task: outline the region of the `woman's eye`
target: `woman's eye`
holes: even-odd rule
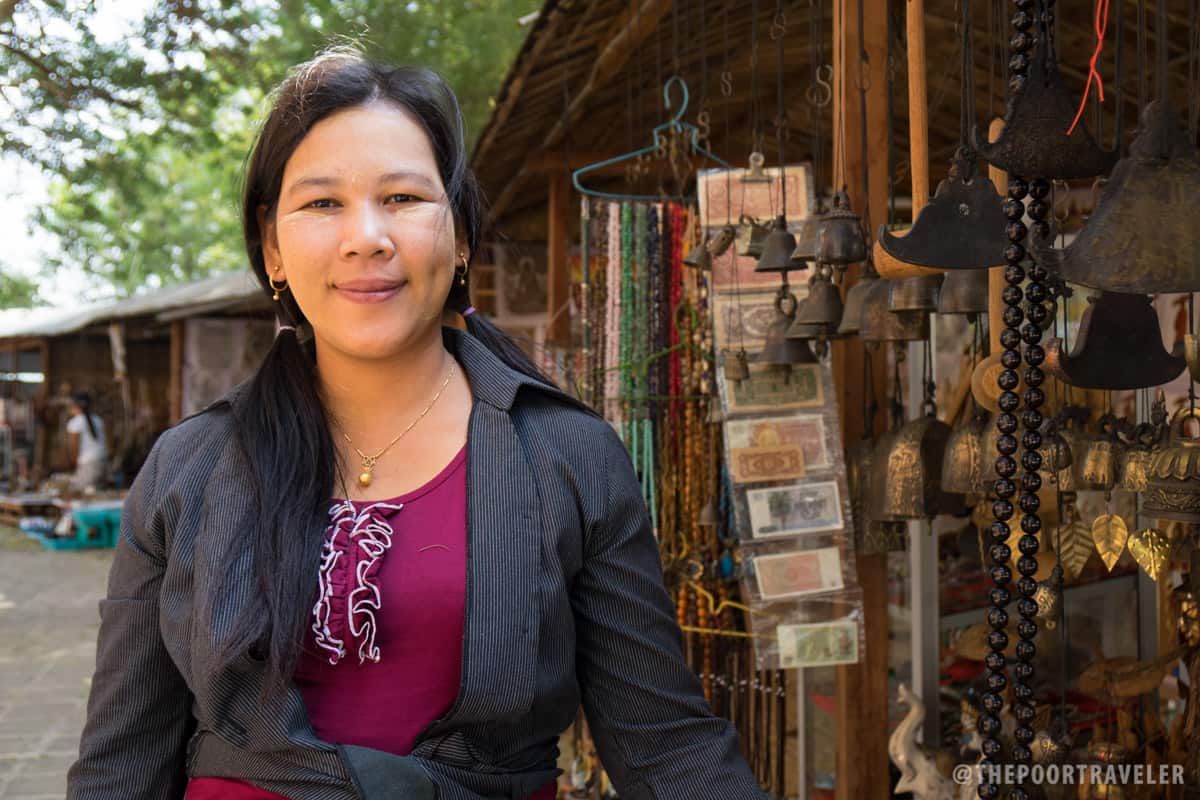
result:
[[[319,199],[309,203],[304,207],[308,208],[332,208],[335,201],[328,199]]]
[[[410,194],[397,193],[389,196],[387,200],[397,202],[406,202],[419,199],[415,196]]]

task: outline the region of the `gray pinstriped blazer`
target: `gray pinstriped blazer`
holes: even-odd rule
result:
[[[242,535],[256,511],[242,485],[248,469],[233,437],[231,409],[241,400],[239,389],[161,436],[129,494],[101,618],[96,668],[78,760],[68,774],[68,800],[181,799],[189,776],[236,777],[297,800],[472,800],[525,797],[556,776],[557,739],[582,703],[603,762],[622,798],[629,800],[766,800],[738,750],[737,733],[730,723],[713,715],[682,656],[681,637],[663,581],[657,545],[629,455],[609,424],[565,403],[562,393],[513,370],[469,334],[446,327],[444,338],[468,377],[474,400],[468,427],[468,566],[462,673],[458,698],[448,713],[421,733],[409,757],[321,741],[314,732],[297,688],[273,708],[257,704],[264,669],[249,652],[227,669],[217,668],[213,649],[255,586],[250,552],[231,565],[216,560],[230,537]],[[246,577],[233,583],[246,589],[216,600],[210,616],[198,614],[218,572],[229,569]]]

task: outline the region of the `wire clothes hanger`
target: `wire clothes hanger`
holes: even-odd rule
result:
[[[689,93],[687,85],[682,77],[675,75],[668,79],[663,88],[664,107],[668,110],[672,108],[671,89],[677,83],[682,92],[682,100],[677,111],[670,120],[655,127],[651,132],[653,144],[628,153],[585,166],[572,172],[572,183],[579,192],[586,195],[619,200],[685,200],[689,198],[681,195],[612,193],[589,188],[582,184],[581,178],[608,166],[637,159],[652,153],[661,158],[667,155],[670,138],[684,136],[690,151],[702,156],[727,169],[732,169],[730,164],[700,145],[697,126],[681,121],[688,107]]]

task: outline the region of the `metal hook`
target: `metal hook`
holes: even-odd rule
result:
[[[664,86],[663,91],[664,105],[667,110],[672,109],[672,104],[670,94],[671,87],[677,83],[681,87],[682,93],[682,101],[679,109],[674,115],[670,121],[671,124],[676,124],[681,121],[686,111],[689,100],[689,91],[686,83],[680,76],[676,75],[670,78]]]
[[[786,18],[784,13],[781,9],[774,18],[770,32],[770,37],[772,41],[777,40],[786,34]]]
[[[813,81],[809,86],[806,92],[806,98],[810,104],[819,107],[827,106],[831,102],[833,93],[831,82],[833,75],[832,65],[824,64],[816,68]]]

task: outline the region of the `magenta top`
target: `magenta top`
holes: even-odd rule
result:
[[[362,746],[407,756],[420,732],[447,712],[457,697],[461,675],[467,558],[466,513],[466,446],[443,470],[421,488],[385,501],[333,501],[322,556],[311,630],[294,677],[317,735],[325,741]],[[189,781],[186,800],[267,800],[281,797],[242,781],[202,777]],[[556,787],[552,781],[529,800],[554,800]]]

